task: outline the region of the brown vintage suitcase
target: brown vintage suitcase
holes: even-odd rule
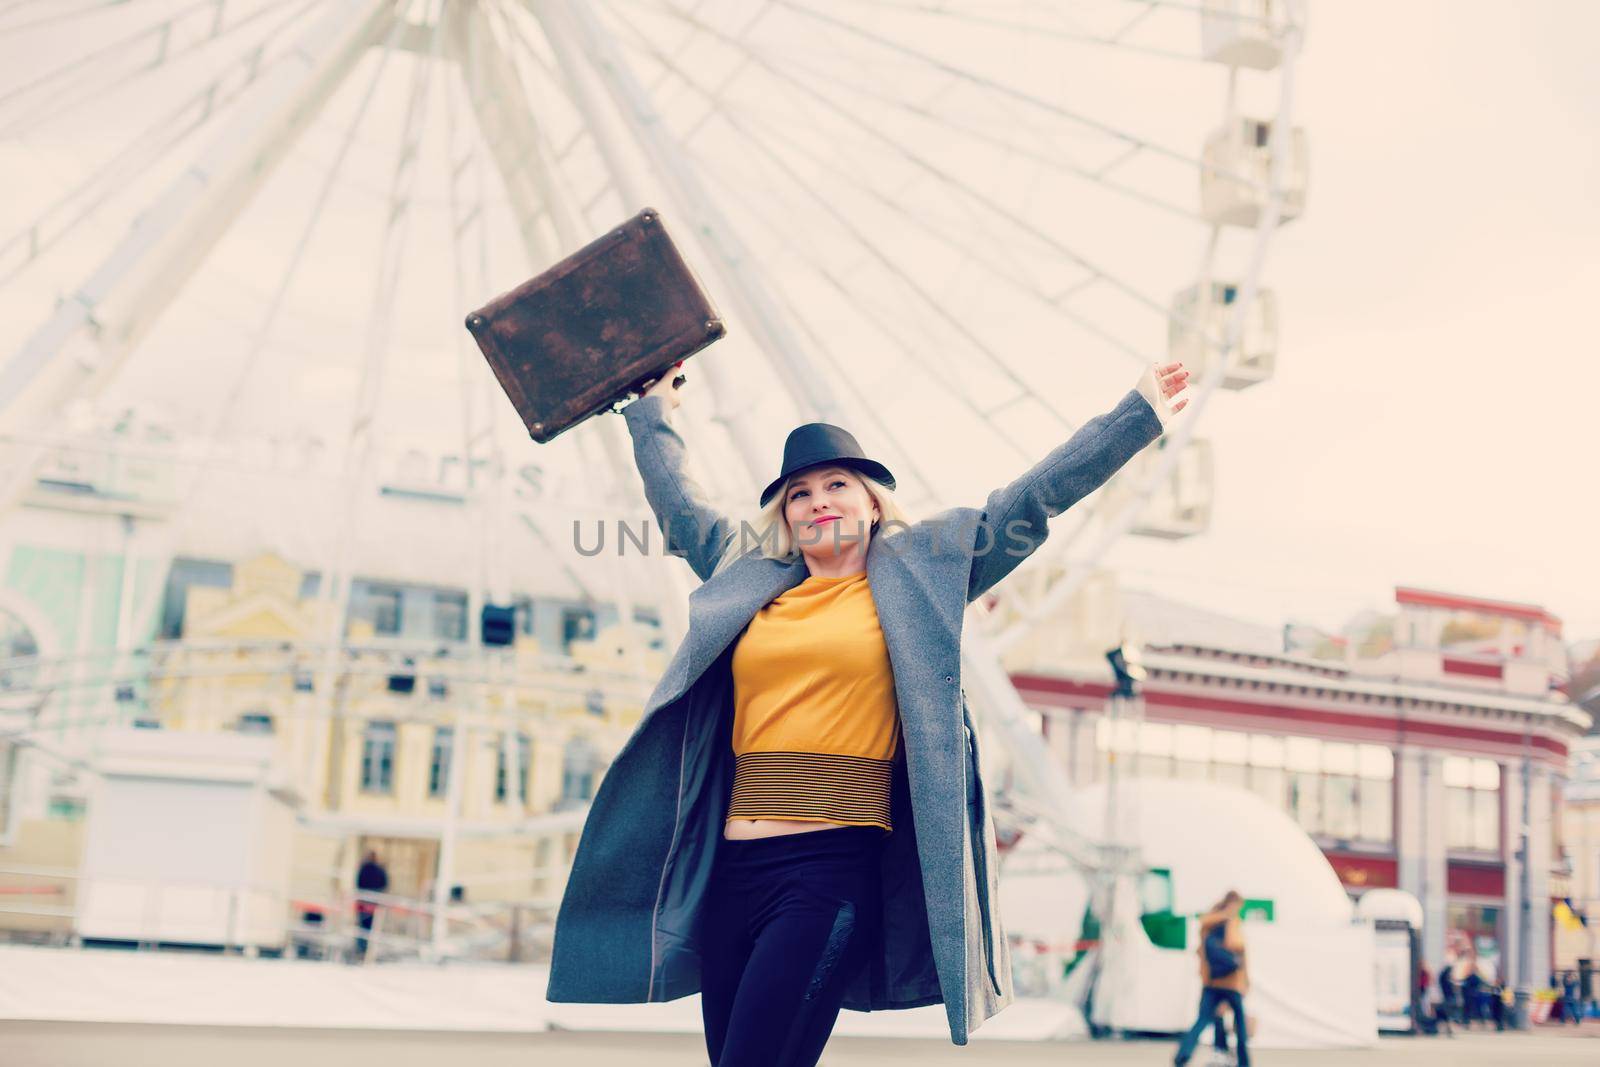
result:
[[[724,334],[723,324],[663,226],[659,213],[650,207],[536,277],[469,314],[465,322],[533,439],[543,444],[627,396]]]

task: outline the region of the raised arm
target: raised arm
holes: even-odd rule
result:
[[[733,521],[718,513],[709,503],[700,487],[689,477],[685,469],[686,444],[668,420],[668,399],[661,395],[644,395],[630,403],[623,411],[646,496],[662,531],[668,553],[686,559],[702,581],[709,579],[734,533]]]
[[[1159,437],[1168,419],[1187,403],[1187,398],[1174,405],[1168,401],[1183,388],[1187,374],[1178,363],[1157,369],[1153,364],[1111,411],[1091,419],[1029,471],[989,496],[981,517],[986,530],[981,531],[969,578],[968,601],[973,601],[994,586],[1040,546],[1048,534],[1048,521],[1102,485],[1143,448]]]

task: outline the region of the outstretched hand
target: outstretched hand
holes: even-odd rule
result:
[[[687,382],[687,374],[681,372],[682,360],[672,368],[672,372],[647,382],[641,393],[641,397],[661,395],[665,398],[669,410],[677,409],[682,400],[682,385],[674,386],[673,382],[675,377],[683,377]]]
[[[1156,380],[1162,396],[1170,402],[1173,398],[1186,389],[1190,373],[1180,361],[1156,367]],[[1171,409],[1174,414],[1182,410],[1190,400],[1187,396],[1172,405]]]

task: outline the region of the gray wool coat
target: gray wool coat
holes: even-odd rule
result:
[[[959,1044],[1013,998],[1009,946],[997,909],[997,855],[975,733],[961,684],[960,645],[965,606],[1000,581],[1046,538],[1048,521],[1094,490],[1162,432],[1152,404],[1134,388],[1114,409],[1089,421],[1030,470],[990,495],[983,509],[953,508],[923,522],[872,536],[866,572],[892,667],[903,740],[894,777],[892,824],[881,860],[881,915],[872,959],[845,996],[844,1007],[856,1010],[897,1009],[944,1003],[953,1043]],[[547,997],[553,1002],[628,1003],[672,1000],[700,991],[697,930],[731,790],[732,649],[757,610],[810,575],[802,558],[781,562],[736,545],[740,531],[714,510],[684,470],[684,442],[667,420],[666,399],[643,396],[623,410],[644,487],[671,554],[685,558],[703,582],[689,597],[689,629],[646,705],[642,719],[605,774],[588,814],[558,913]],[[712,574],[724,550],[744,553],[720,573]]]

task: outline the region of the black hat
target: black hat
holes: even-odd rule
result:
[[[838,426],[824,423],[808,423],[791,431],[786,441],[780,475],[763,490],[759,504],[764,508],[790,476],[803,470],[826,464],[836,464],[856,470],[892,489],[896,486],[894,477],[885,466],[865,456],[853,435]]]

